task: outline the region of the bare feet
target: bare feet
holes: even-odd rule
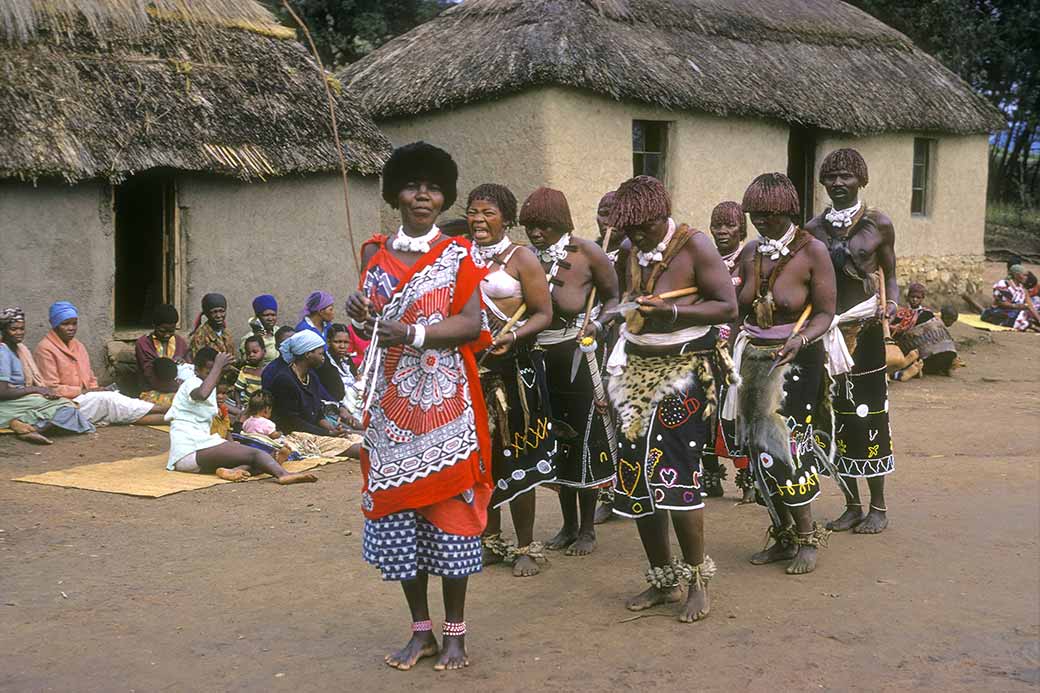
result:
[[[303,483],[314,483],[318,481],[316,475],[309,473],[291,473],[275,479],[276,484],[287,485]]]
[[[786,573],[790,575],[797,575],[810,573],[815,570],[816,566],[818,550],[813,546],[800,546],[791,563],[786,569]]]
[[[251,477],[251,474],[246,470],[234,468],[217,468],[215,471],[215,475],[224,480],[234,482],[246,480]]]
[[[561,550],[567,548],[575,542],[578,536],[577,529],[569,527],[565,525],[558,533],[545,544],[546,549],[551,550]]]
[[[53,441],[39,433],[35,432],[30,432],[28,433],[21,433],[16,436],[19,440],[39,445],[52,445]]]
[[[404,671],[409,670],[421,659],[437,655],[439,651],[437,643],[432,633],[427,632],[414,633],[408,643],[398,652],[387,655],[384,660],[387,665],[393,668]]]
[[[859,534],[879,534],[887,528],[888,524],[887,512],[871,507],[868,513],[854,529],[853,532]]]
[[[630,599],[626,603],[626,608],[631,611],[640,611],[648,609],[661,604],[670,603],[674,603],[680,601],[682,596],[681,589],[676,587],[664,590],[651,586],[650,588]]]
[[[588,555],[594,552],[596,548],[596,536],[594,530],[587,530],[579,533],[575,541],[564,552],[566,556],[583,556]]]
[[[445,635],[442,639],[443,648],[439,657],[433,668],[437,671],[454,670],[461,669],[469,666],[469,662],[465,647],[465,636],[449,636]]]
[[[602,502],[597,507],[594,517],[594,524],[603,524],[613,519],[614,515],[611,504]]]
[[[857,506],[848,506],[840,517],[835,520],[831,521],[826,524],[826,529],[836,532],[846,531],[856,526],[862,522],[864,518],[861,508]]]
[[[513,573],[514,577],[529,577],[537,575],[541,572],[535,559],[530,556],[522,555],[516,558],[513,564]]]
[[[762,565],[784,560],[791,560],[797,555],[797,546],[775,542],[766,549],[755,553],[750,559],[750,563],[754,565]]]
[[[679,612],[678,617],[679,622],[690,623],[698,621],[706,617],[710,611],[710,600],[706,589],[699,589],[694,585],[691,584],[686,602]]]

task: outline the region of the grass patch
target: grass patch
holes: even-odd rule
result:
[[[1013,253],[1021,256],[1032,262],[1040,262],[1040,208],[1029,208],[1013,204],[992,202],[987,205],[985,239],[985,248],[987,259],[1005,261]]]

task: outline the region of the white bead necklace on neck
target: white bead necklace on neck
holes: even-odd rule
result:
[[[785,256],[790,254],[789,246],[793,239],[797,230],[795,225],[792,223],[786,232],[778,239],[770,239],[763,236],[757,250],[760,253],[768,255],[771,260],[778,260],[781,256]]]
[[[513,243],[507,235],[502,240],[494,244],[483,246],[473,243],[470,251],[471,257],[476,265],[481,268],[488,266],[492,262],[494,258],[502,253]]]
[[[860,210],[862,206],[862,201],[857,200],[855,205],[845,209],[839,210],[832,208],[825,213],[826,220],[833,226],[839,228],[847,228],[852,226],[853,222],[853,218]]]
[[[662,261],[664,252],[667,248],[676,230],[676,225],[673,219],[669,217],[668,222],[668,230],[665,236],[662,240],[653,250],[645,252],[637,250],[637,256],[638,264],[642,267],[646,267],[652,263]]]
[[[429,232],[421,236],[417,237],[408,236],[404,231],[404,226],[400,226],[392,241],[392,248],[400,252],[425,253],[429,252],[431,247],[431,243],[440,233],[440,229],[435,223]]]

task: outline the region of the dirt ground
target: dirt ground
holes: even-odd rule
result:
[[[706,519],[709,552],[719,564],[710,618],[700,624],[679,625],[664,607],[633,621],[623,599],[643,588],[644,560],[633,523],[616,520],[601,527],[599,551],[589,558],[556,557],[537,579],[516,579],[499,565],[472,579],[467,617],[472,667],[460,673],[434,673],[428,661],[407,674],[386,669],[382,655],[407,639],[409,619],[398,585],[383,582],[360,558],[359,471],[352,461],[321,468],[317,485],[283,488],[264,482],[222,486],[150,500],[0,480],[0,689],[14,691],[418,690],[467,688],[585,690],[690,688],[712,690],[1035,690],[1040,683],[1040,589],[1037,421],[1040,335],[986,334],[959,325],[955,329],[968,365],[952,378],[933,377],[891,386],[898,468],[889,485],[890,529],[881,536],[834,535],[814,575],[789,578],[780,564],[754,568],[746,558],[761,546],[768,520],[761,507],[735,505],[736,489],[727,481],[727,498],[709,501]],[[161,432],[123,427],[41,449],[0,438],[0,478],[162,451],[167,443]],[[537,535],[546,539],[557,527],[560,515],[551,491],[540,491]],[[816,507],[821,519],[840,514],[842,499],[832,484]],[[435,620],[443,612],[435,594]]]

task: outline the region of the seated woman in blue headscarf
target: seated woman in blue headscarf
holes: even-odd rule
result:
[[[52,444],[50,440],[42,434],[50,429],[59,429],[73,433],[94,432],[95,428],[72,401],[59,395],[50,388],[44,385],[42,377],[28,348],[22,343],[25,335],[25,314],[20,308],[14,307],[0,311],[0,428],[10,428],[22,440],[39,444]]]
[[[280,348],[281,357],[287,365],[276,374],[269,388],[274,399],[272,418],[279,431],[286,433],[300,432],[317,436],[343,437],[351,432],[342,423],[334,422],[336,416],[349,422],[349,413],[334,400],[322,386],[316,370],[325,362],[325,341],[311,330],[301,330],[283,342]],[[325,414],[327,406],[332,414],[331,418]]]

